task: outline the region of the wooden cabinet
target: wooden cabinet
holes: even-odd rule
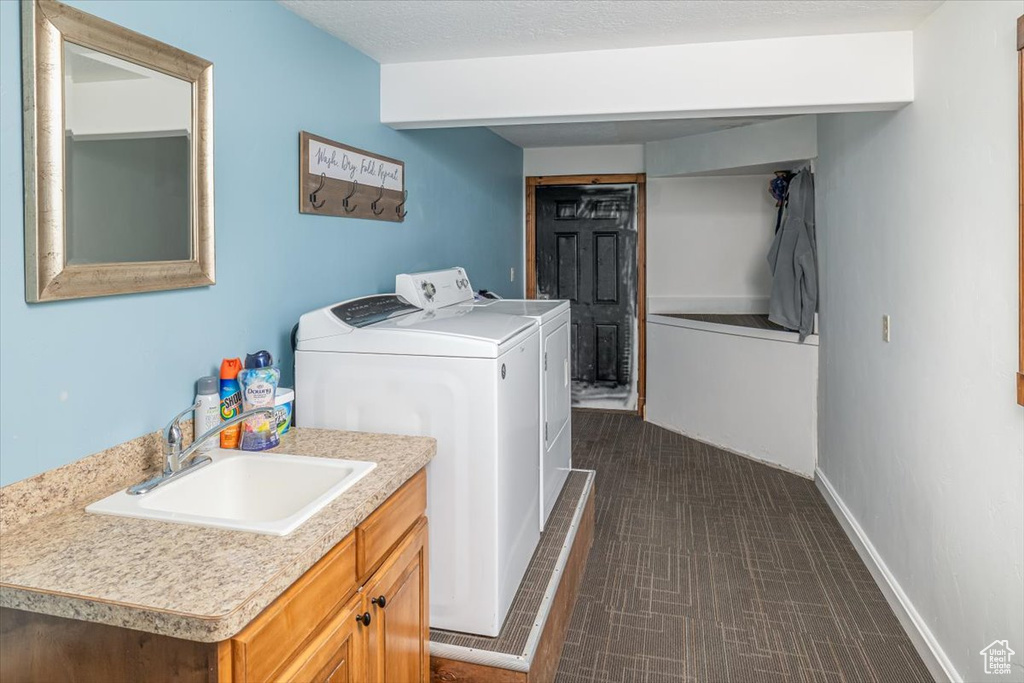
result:
[[[429,677],[428,619],[426,555],[427,526],[422,517],[380,568],[352,599],[317,635],[309,645],[270,678],[244,678],[235,680],[259,680],[292,681],[296,683],[409,683],[426,681]]]
[[[323,637],[313,643],[282,670],[275,680],[302,683],[358,683],[364,680],[365,640],[362,624],[357,619],[363,614],[363,600],[361,595],[357,595],[332,619],[323,631]]]
[[[371,514],[355,530],[357,552],[356,559],[356,571],[360,581],[365,580],[369,574],[383,563],[385,556],[416,523],[423,516],[426,506],[426,482],[425,471],[421,471],[415,476]]]
[[[427,528],[425,519],[421,519],[412,532],[364,587],[364,605],[372,620],[367,630],[367,651],[364,673],[366,681],[377,683],[397,683],[428,680],[429,676],[429,639],[427,591]]]
[[[298,683],[425,683],[429,682],[427,533],[425,471],[420,471],[324,556],[237,635],[221,643],[200,643],[112,626],[0,608],[3,655],[0,659],[0,677],[3,683],[25,681],[165,681],[207,683],[257,683],[287,681]]]
[[[357,588],[355,566],[355,537],[350,534],[330,551],[244,629],[230,641],[231,649],[232,680],[238,683],[246,681],[262,681],[274,679],[276,672],[309,642],[315,639],[332,616]]]
[[[429,680],[427,534],[425,472],[421,471],[403,486],[231,641],[231,675],[222,669],[217,679],[223,683],[261,683],[265,681],[380,683],[421,683]]]

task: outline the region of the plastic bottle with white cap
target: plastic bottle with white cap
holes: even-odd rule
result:
[[[220,405],[220,382],[217,376],[206,376],[200,378],[197,383],[197,400],[198,406],[194,412],[194,437],[198,437],[221,423]],[[209,439],[199,447],[199,452],[205,452],[213,449],[217,444],[216,439]]]

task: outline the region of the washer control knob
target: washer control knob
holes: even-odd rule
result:
[[[423,281],[421,284],[421,288],[425,296],[428,301],[432,300],[436,292],[436,288],[434,284],[428,281]]]

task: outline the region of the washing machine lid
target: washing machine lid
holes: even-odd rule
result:
[[[473,303],[476,308],[501,314],[528,317],[536,319],[542,324],[556,317],[569,310],[571,303],[567,300],[541,300],[507,299],[494,300],[490,299],[482,299]]]
[[[303,315],[300,319],[296,350],[435,356],[496,358],[509,347],[537,331],[538,323],[534,319],[507,315],[464,307],[451,307],[434,311],[419,310],[397,295],[377,295],[335,304]]]

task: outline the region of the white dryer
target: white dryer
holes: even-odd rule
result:
[[[571,379],[570,371],[571,331],[570,302],[566,300],[545,300],[475,299],[472,286],[464,269],[457,267],[445,270],[400,275],[396,277],[396,292],[406,300],[426,310],[461,306],[487,312],[535,319],[540,327],[540,356],[538,365],[540,380],[537,402],[539,419],[538,442],[539,520],[542,531],[571,469]]]
[[[431,627],[496,637],[539,540],[539,493],[536,483],[536,435],[539,428],[533,397],[538,393],[539,332],[536,320],[462,308],[425,311],[392,294],[351,300],[302,315],[296,337],[296,422],[302,426],[431,436],[437,439],[437,454],[427,468],[430,568],[430,619]]]

